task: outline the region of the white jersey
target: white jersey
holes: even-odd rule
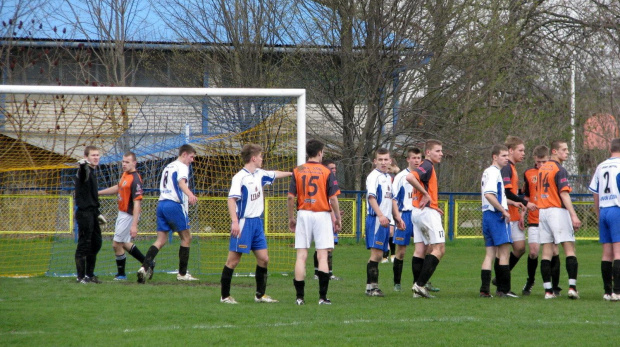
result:
[[[393,182],[393,190],[394,198],[397,202],[398,207],[399,211],[412,211],[414,207],[413,205],[414,193],[413,195],[414,188],[406,179],[407,175],[412,172],[407,168],[396,175]]]
[[[388,173],[384,173],[376,169],[367,176],[366,185],[367,192],[366,196],[367,208],[367,214],[370,216],[376,216],[375,212],[369,204],[368,199],[371,196],[375,197],[383,215],[389,219],[392,217],[392,201],[393,197],[392,192],[392,178]]]
[[[260,169],[256,169],[253,174],[244,168],[233,177],[231,186],[228,197],[236,199],[237,208],[236,209],[238,218],[251,218],[260,217],[264,212],[263,185],[270,184],[275,180],[275,171],[267,171]]]
[[[616,206],[620,206],[620,158],[609,158],[597,166],[597,168],[592,178],[589,188],[590,191],[599,195],[599,208],[611,207]]]
[[[188,196],[180,189],[179,182],[180,180],[185,179],[188,184],[189,182],[189,167],[178,160],[175,161],[167,165],[163,171],[160,183],[160,195],[159,200],[171,200],[182,204],[185,212],[188,212]]]
[[[504,187],[502,175],[500,169],[496,166],[492,165],[486,169],[483,173],[481,181],[482,205],[482,211],[497,211],[489,202],[485,196],[485,194],[490,193],[496,196],[498,201],[505,210],[508,210],[508,206]]]

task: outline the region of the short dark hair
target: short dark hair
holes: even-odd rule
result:
[[[543,145],[538,145],[540,146],[536,146],[533,150],[533,156],[537,158],[542,158],[548,156],[549,156],[549,149],[547,146]]]
[[[509,135],[506,139],[504,144],[507,148],[515,150],[518,145],[524,144],[524,142],[521,138],[514,136]]]
[[[438,140],[434,139],[430,139],[425,142],[425,153],[430,150],[436,146],[441,146],[442,144],[442,142]]]
[[[124,153],[124,157],[130,157],[134,160],[132,161],[137,161],[137,158],[135,153],[130,151],[128,151]]]
[[[185,153],[192,154],[196,154],[196,150],[192,146],[188,144],[183,144],[179,149],[179,156],[182,156],[184,152]]]
[[[262,147],[256,144],[247,144],[245,145],[244,145],[241,151],[241,155],[242,159],[244,162],[246,164],[250,162],[252,157],[258,155],[263,151]]]
[[[323,165],[326,166],[330,165],[331,164],[335,164],[334,160],[328,159],[324,159],[322,162]]]
[[[406,156],[407,157],[408,157],[412,154],[420,154],[421,156],[422,152],[421,149],[417,147],[410,147],[407,149]]]
[[[612,153],[616,153],[620,152],[620,138],[616,138],[612,140],[610,144],[610,150]]]
[[[561,144],[567,144],[567,141],[563,140],[556,140],[552,142],[550,146],[551,150],[559,150]]]
[[[99,148],[95,146],[89,145],[90,146],[86,146],[84,150],[84,156],[88,156],[89,155],[91,151],[99,151]]]
[[[308,157],[315,157],[317,156],[319,152],[323,150],[325,145],[321,141],[314,139],[312,139],[307,142],[306,147],[306,153]]]
[[[386,148],[379,148],[375,153],[374,158],[377,158],[378,155],[390,154],[390,151]]]
[[[508,152],[508,147],[504,145],[500,144],[497,144],[492,147],[492,151],[491,152],[492,156],[495,156],[500,154],[500,152],[504,151]]]

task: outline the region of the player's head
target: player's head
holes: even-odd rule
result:
[[[438,140],[432,139],[430,139],[425,142],[425,157],[434,163],[438,163],[442,161],[441,160],[443,156],[442,146],[442,142]]]
[[[95,146],[86,146],[84,150],[84,158],[88,160],[90,164],[90,165],[95,166],[99,165],[100,159],[100,154],[99,149]]]
[[[544,163],[548,161],[549,157],[549,149],[548,147],[543,145],[539,145],[534,148],[533,153],[534,160],[536,168],[540,168]]]
[[[131,172],[135,171],[137,160],[135,153],[129,151],[124,154],[122,161],[122,168],[124,172]]]
[[[398,164],[395,158],[391,158],[391,161],[389,169],[389,173],[394,175],[399,173],[400,171],[400,167],[399,169]]]
[[[407,149],[406,159],[410,169],[416,168],[421,164],[422,158],[422,152],[419,148],[415,147],[411,147]]]
[[[322,159],[322,156],[324,147],[324,143],[320,141],[315,139],[312,139],[307,142],[306,147],[306,153],[309,159],[310,158],[315,158],[321,156]]]
[[[565,161],[568,159],[569,153],[567,142],[562,140],[556,140],[551,143],[550,147],[551,151],[551,156],[557,159],[561,162]]]
[[[179,160],[185,164],[188,165],[192,163],[193,162],[196,155],[196,151],[192,146],[188,144],[183,144],[179,149]]]
[[[509,151],[508,149],[505,145],[497,144],[492,147],[491,155],[492,154],[493,165],[497,165],[500,169],[508,164],[509,156]]]
[[[243,146],[241,152],[241,156],[244,164],[248,164],[252,162],[258,167],[262,167],[262,154],[263,150],[262,147],[256,144],[247,144]]]
[[[610,152],[616,154],[620,154],[620,138],[616,138],[612,140],[610,144]]]
[[[328,168],[335,176],[337,172],[337,167],[334,161],[330,159],[324,159],[322,162],[322,164]]]
[[[375,153],[373,161],[373,163],[378,170],[382,172],[386,173],[388,172],[391,165],[391,160],[390,151],[386,148],[379,148]]]
[[[505,141],[504,145],[508,148],[509,152],[509,156],[512,161],[516,163],[523,161],[525,157],[525,149],[524,142],[521,138],[514,136],[508,136]]]

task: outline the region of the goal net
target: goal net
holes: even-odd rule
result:
[[[0,86],[0,276],[23,276],[45,274],[53,276],[72,276],[75,272],[74,255],[77,239],[77,226],[74,220],[73,181],[76,171],[75,162],[82,158],[85,145],[96,145],[102,153],[98,176],[99,190],[117,184],[122,172],[121,161],[125,151],[133,151],[138,157],[137,169],[143,180],[145,193],[136,244],[144,253],[156,238],[155,214],[161,170],[177,157],[179,146],[189,142],[197,151],[197,156],[190,168],[189,186],[199,198],[198,204],[189,208],[192,236],[189,271],[196,274],[219,274],[227,257],[230,226],[227,205],[227,196],[232,176],[244,166],[239,153],[245,143],[254,143],[263,147],[264,169],[289,171],[305,159],[305,91],[293,89],[243,89],[11,86]],[[269,247],[271,272],[288,272],[293,270],[295,254],[293,236],[287,229],[286,194],[289,181],[281,178],[265,188],[265,224]],[[111,243],[117,211],[115,196],[100,197],[102,212],[109,222],[102,227],[104,242],[98,257],[96,271],[98,275],[113,275],[117,271]],[[177,272],[179,238],[175,233],[157,257],[156,272]],[[254,273],[255,263],[249,258],[238,266],[236,273]],[[126,269],[131,273],[139,268],[139,263],[129,256]]]

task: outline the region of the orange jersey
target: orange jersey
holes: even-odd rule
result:
[[[509,160],[508,165],[504,166],[501,170],[504,186],[505,188],[510,190],[514,195],[518,195],[518,186],[519,182],[518,175],[515,164],[510,161]],[[510,204],[508,208],[510,216],[510,221],[520,221],[520,215],[519,208]]]
[[[339,195],[340,191],[335,177],[331,171],[325,166],[320,163],[314,162],[308,162],[294,169],[289,188],[289,195],[297,196],[297,209],[318,212],[331,211],[331,207],[329,202],[329,198],[335,195]]]
[[[554,207],[562,208],[564,207],[560,197],[560,192],[565,191],[570,193],[572,189],[569,184],[568,179],[568,173],[557,161],[549,160],[540,167],[538,175],[537,198],[537,205],[540,209]]]
[[[538,176],[539,170],[536,168],[530,168],[524,172],[524,183],[523,190],[524,196],[528,198],[529,201],[537,205],[537,190]],[[533,211],[528,211],[528,224],[539,224],[539,213],[537,209]]]
[[[118,207],[119,211],[125,212],[133,216],[134,200],[142,200],[142,196],[143,192],[142,187],[142,180],[139,174],[135,172],[124,172],[118,185]]]
[[[438,200],[438,185],[436,173],[433,164],[429,159],[425,159],[421,165],[417,168],[412,171],[412,173],[418,180],[430,195],[431,199],[429,203],[428,202],[426,206],[418,206],[420,208],[429,207],[439,211]],[[415,202],[417,199],[419,205],[419,201],[425,196],[420,192],[414,189],[416,197],[413,198]],[[416,206],[414,201],[413,205]]]

